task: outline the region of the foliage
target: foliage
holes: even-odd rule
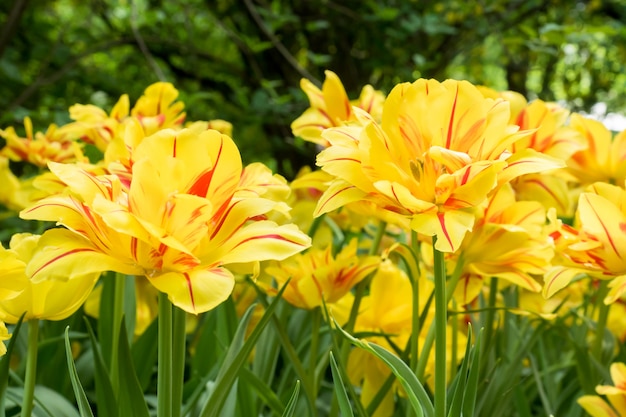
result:
[[[29,114],[40,128],[51,122],[68,122],[67,108],[73,103],[92,103],[109,108],[123,92],[137,98],[146,84],[159,80],[172,81],[183,92],[190,120],[222,118],[233,122],[245,161],[259,160],[270,164],[291,179],[302,165],[313,166],[312,147],[294,139],[287,126],[305,107],[304,97],[297,88],[300,77],[319,82],[326,67],[341,76],[351,97],[366,83],[388,92],[395,83],[420,78],[461,78],[499,89],[511,89],[529,97],[566,101],[572,108],[589,110],[595,102],[605,102],[614,112],[624,109],[623,95],[626,81],[621,64],[625,59],[626,11],[619,1],[599,0],[573,3],[566,1],[511,1],[467,2],[452,0],[440,2],[406,1],[226,1],[187,0],[167,1],[56,0],[42,3],[16,0],[0,4],[0,73],[4,81],[0,86],[0,125],[20,124],[23,117]]]

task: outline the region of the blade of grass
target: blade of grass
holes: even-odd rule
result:
[[[72,355],[72,352],[69,337],[69,325],[65,331],[65,342],[68,370],[70,374],[70,377],[81,417],[94,417],[90,407],[90,405],[83,388],[80,382]]]
[[[118,358],[120,383],[119,400],[119,415],[127,417],[149,417],[149,413],[140,384],[135,371],[130,350],[125,322],[124,320],[120,320],[121,324],[118,342]]]
[[[18,321],[14,329],[10,340],[8,344],[6,353],[0,362],[0,417],[5,417],[6,413],[5,406],[5,398],[8,385],[9,376],[10,362],[15,345],[22,324],[24,313]]]
[[[331,369],[335,391],[337,398],[342,417],[354,417],[348,396],[346,391],[345,386],[340,373],[336,362],[334,356],[332,352],[330,352],[330,359]]]
[[[99,417],[117,417],[117,401],[113,391],[110,377],[98,342],[92,328],[87,319],[84,320],[88,331],[92,346],[94,358],[97,410]]]
[[[448,417],[453,417],[461,415],[461,414],[466,386],[467,372],[469,366],[471,346],[472,336],[472,330],[471,325],[468,328],[468,332],[467,341],[464,359],[463,359],[460,370],[451,384],[450,389],[454,394],[450,397],[451,400],[449,406]]]
[[[241,368],[247,360],[253,348],[261,334],[271,319],[288,282],[280,290],[271,304],[267,307],[265,312],[249,336],[245,343],[242,344],[248,323],[255,305],[250,306],[242,318],[237,329],[234,337],[217,377],[214,390],[202,409],[200,417],[217,417],[230,390]]]
[[[295,387],[289,401],[288,402],[282,415],[282,417],[293,417],[295,411],[299,393],[300,387],[300,383],[299,379],[296,383]]]
[[[397,356],[378,345],[357,339],[342,329],[336,321],[335,323],[336,327],[350,343],[369,352],[377,357],[387,364],[405,390],[410,403],[413,409],[418,417],[434,417],[435,410],[430,398],[424,388],[408,365]]]

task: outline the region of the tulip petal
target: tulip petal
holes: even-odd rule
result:
[[[349,203],[363,199],[367,194],[353,185],[342,180],[335,180],[322,195],[319,200],[313,216],[317,217],[321,215],[332,211]]]
[[[442,252],[455,252],[459,247],[467,231],[472,230],[475,218],[473,212],[467,211],[456,210],[445,212],[430,212],[414,215],[411,222],[411,228],[417,232],[430,236],[437,236],[435,248]]]
[[[560,266],[553,266],[544,276],[544,280],[543,295],[545,298],[549,298],[565,287],[571,282],[572,282],[577,275],[588,272],[582,269]]]
[[[171,302],[178,307],[192,314],[199,314],[211,310],[221,303],[226,300],[233,290],[235,282],[233,275],[229,271],[224,268],[218,267],[207,269],[197,269],[184,272],[169,272],[149,277],[150,282],[160,291],[167,294]]]
[[[226,251],[220,258],[223,264],[248,262],[266,260],[281,260],[286,258],[307,248],[311,245],[311,238],[303,234],[295,225],[291,224],[278,226],[275,222],[267,221],[258,221],[248,224],[241,228],[225,243],[222,249]]]
[[[145,272],[136,265],[128,263],[124,259],[120,259],[104,254],[88,240],[70,230],[57,228],[44,232],[39,241],[40,250],[36,252],[26,268],[26,274],[32,277],[34,282],[40,281],[47,278],[66,280],[81,275],[109,270],[131,275],[141,275]]]

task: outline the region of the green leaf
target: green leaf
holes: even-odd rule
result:
[[[154,320],[132,345],[131,350],[133,362],[136,366],[136,374],[140,383],[142,390],[146,390],[151,381],[152,374],[157,360],[157,346],[158,320]]]
[[[251,386],[254,391],[258,394],[261,399],[263,404],[269,407],[274,413],[279,415],[284,412],[284,406],[280,401],[277,395],[267,383],[247,368],[243,367],[241,370],[240,380],[245,382]]]
[[[464,358],[462,362],[461,367],[454,380],[450,385],[449,391],[453,391],[453,395],[449,397],[450,401],[449,408],[448,417],[453,417],[461,415],[465,390],[465,386],[467,378],[467,371],[469,366],[472,334],[471,323],[468,328],[468,334],[466,348]]]
[[[73,358],[69,337],[69,325],[65,331],[65,342],[67,363],[71,381],[81,417],[93,417],[89,402],[81,384],[78,376]]]
[[[97,410],[99,417],[113,417],[117,416],[117,401],[114,394],[109,374],[98,342],[89,321],[85,319],[86,326],[88,331],[92,346],[94,361],[96,390]]]
[[[202,417],[217,417],[230,390],[241,368],[246,362],[255,344],[272,317],[283,292],[286,287],[286,284],[278,293],[274,300],[267,308],[265,312],[245,343],[241,345],[243,341],[249,320],[255,305],[251,305],[242,318],[236,332],[232,342],[227,352],[226,357],[218,374],[215,384],[215,388],[208,400],[205,404],[200,415]]]
[[[330,358],[331,370],[333,378],[334,387],[342,417],[355,417],[352,411],[352,407],[350,404],[343,380],[332,352],[330,352]]]
[[[8,344],[6,353],[0,362],[0,417],[5,417],[5,396],[8,384],[9,377],[10,361],[21,326],[24,315],[22,315],[18,321],[14,329],[10,340]]]
[[[483,336],[483,329],[481,328],[477,338],[473,349],[472,360],[463,400],[463,417],[474,417],[478,388],[479,371],[481,367],[480,355]]]
[[[296,383],[294,390],[285,408],[285,410],[283,414],[282,413],[282,417],[291,417],[293,416],[295,411],[299,393],[300,387],[300,383],[299,379]]]
[[[335,320],[335,326],[352,344],[369,352],[377,357],[387,364],[405,390],[411,405],[417,417],[434,417],[434,407],[427,393],[422,385],[408,365],[397,356],[380,346],[373,343],[357,339],[342,329]]]
[[[149,413],[140,384],[135,371],[129,346],[125,320],[122,320],[120,331],[118,350],[118,356],[120,384],[119,399],[119,415],[126,417],[149,417]]]

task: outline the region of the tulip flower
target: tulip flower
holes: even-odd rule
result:
[[[521,175],[562,166],[562,162],[530,149],[514,154],[510,150],[513,144],[531,132],[518,132],[518,127],[508,124],[509,108],[507,101],[487,99],[469,82],[449,80],[443,83],[421,79],[411,84],[400,84],[394,88],[385,102],[381,126],[364,112],[354,109],[361,124],[327,129],[322,135],[331,145],[318,155],[317,162],[322,169],[336,177],[319,201],[316,214],[320,215],[355,201],[363,200],[373,202],[381,209],[400,214],[411,220],[411,228],[418,233],[437,237],[437,249],[443,252],[453,252],[457,250],[466,232],[472,229],[475,217],[474,210],[496,187]]]
[[[28,272],[36,279],[51,269],[65,273],[111,270],[126,274],[143,275],[161,292],[167,293],[172,303],[191,313],[197,314],[213,308],[227,298],[234,286],[234,276],[224,265],[239,263],[251,263],[271,259],[283,259],[308,247],[311,239],[291,224],[281,225],[262,218],[274,209],[285,209],[280,203],[258,196],[263,184],[258,184],[256,193],[250,193],[251,183],[240,186],[243,169],[239,152],[231,138],[216,131],[197,132],[187,129],[182,131],[163,130],[144,139],[133,152],[130,183],[126,184],[117,175],[95,175],[76,165],[51,164],[49,169],[67,185],[69,193],[47,198],[20,214],[24,218],[56,221],[67,228],[50,230],[43,235],[47,250],[30,263]]]
[[[620,417],[626,415],[626,364],[622,363],[613,363],[610,368],[611,377],[614,385],[600,385],[596,387],[596,392],[601,395],[605,395],[608,399],[608,403],[599,396],[586,395],[578,399],[578,403],[593,417]]]
[[[14,128],[10,127],[4,130],[0,130],[0,136],[6,140],[6,146],[0,150],[0,154],[9,158],[15,161],[25,161],[30,163],[39,167],[45,167],[49,161],[62,162],[71,162],[85,160],[79,144],[74,139],[67,128],[57,128],[55,124],[50,125],[45,133],[37,132],[33,133],[33,126],[29,117],[25,117],[24,122],[26,133],[26,138],[19,137]]]
[[[69,275],[62,280],[50,279],[46,277],[39,277],[35,280],[28,277],[26,271],[32,259],[39,253],[45,249],[39,235],[32,235],[25,233],[13,235],[8,250],[0,246],[0,319],[8,323],[16,323],[25,312],[24,320],[42,319],[49,320],[61,320],[68,317],[80,308],[91,292],[99,276],[98,272],[86,272]]]
[[[359,99],[350,101],[342,83],[335,73],[327,70],[325,73],[326,77],[321,90],[306,79],[302,79],[301,87],[309,99],[311,107],[293,122],[291,126],[294,135],[324,147],[330,144],[321,135],[324,129],[356,121],[355,113],[352,109],[353,105],[369,113],[376,120],[380,120],[384,96],[380,91],[374,90],[372,86],[368,85],[363,88]]]
[[[623,249],[626,244],[626,191],[620,187],[604,183],[596,183],[579,196],[576,227],[556,223],[556,229],[552,234],[558,252],[563,258],[563,262],[552,267],[545,277],[544,295],[548,298],[570,283],[578,274],[588,274],[596,278],[608,280],[611,290],[605,300],[607,304],[614,302],[626,291],[626,263],[623,257]]]
[[[350,243],[339,252],[335,258],[332,254],[332,247],[328,246],[325,250],[314,248],[303,254],[297,254],[292,257],[266,268],[265,272],[273,276],[276,281],[278,287],[282,287],[287,280],[291,279],[283,294],[283,298],[299,308],[310,309],[321,306],[323,302],[328,303],[334,303],[338,301],[345,295],[359,282],[376,269],[380,261],[378,256],[357,257],[357,240],[353,239]]]
[[[460,305],[471,303],[479,294],[483,286],[483,280],[493,277],[501,278],[510,283],[534,292],[540,292],[542,287],[535,278],[541,276],[549,269],[554,250],[550,239],[543,230],[546,218],[545,210],[540,203],[532,201],[516,201],[512,187],[507,184],[494,193],[474,226],[473,230],[467,234],[458,252],[462,256],[463,268],[461,283],[457,286],[456,293]]]

